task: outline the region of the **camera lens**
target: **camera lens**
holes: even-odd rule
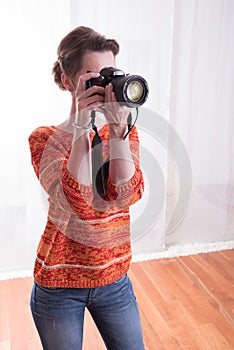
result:
[[[128,86],[126,92],[126,94],[128,98],[131,102],[136,102],[136,103],[141,100],[144,90],[143,86],[142,85],[139,81],[132,81]]]
[[[128,75],[130,74],[124,75],[123,74],[115,77],[110,80],[113,86],[113,90],[115,93],[117,101],[129,107],[138,107],[144,103],[147,99],[149,90],[148,85],[145,79],[138,75]]]

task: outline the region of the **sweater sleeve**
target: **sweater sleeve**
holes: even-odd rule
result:
[[[67,165],[69,154],[68,146],[61,136],[56,134],[52,127],[40,127],[33,131],[29,138],[29,142],[31,154],[31,159],[34,170],[42,186],[49,196],[49,200],[53,202],[58,209],[70,214],[77,214],[80,218],[84,216],[87,209],[90,209],[90,205],[93,197],[91,185],[85,185],[81,184],[71,175],[67,169]]]

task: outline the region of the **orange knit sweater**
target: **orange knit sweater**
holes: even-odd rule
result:
[[[108,177],[106,198],[94,198],[92,186],[79,183],[67,170],[67,164],[71,148],[73,135],[70,133],[53,126],[47,127],[42,126],[33,131],[29,138],[32,163],[36,174],[48,195],[48,201],[49,205],[47,223],[39,244],[34,269],[34,278],[38,284],[48,287],[73,288],[96,288],[111,283],[119,278],[128,271],[131,259],[129,206],[141,198],[144,186],[142,174],[139,165],[139,145],[137,129],[133,128],[129,136],[131,150],[136,169],[133,177],[127,183],[116,186]],[[107,159],[109,152],[109,137],[108,126],[106,125],[98,132],[103,141],[103,158]],[[90,142],[95,134],[90,133]]]

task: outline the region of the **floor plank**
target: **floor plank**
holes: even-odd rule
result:
[[[171,258],[133,263],[129,272],[138,302],[142,324],[146,350],[234,350],[234,250],[193,255],[186,257]],[[29,301],[33,278],[20,278],[11,280],[0,281],[0,350],[41,350],[40,341],[33,323],[29,306]],[[83,350],[104,350],[105,346],[98,332],[90,315],[87,311],[85,315],[84,339]]]

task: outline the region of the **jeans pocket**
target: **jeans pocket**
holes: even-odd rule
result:
[[[124,281],[127,276],[127,274],[124,274],[124,275],[120,277],[120,278],[113,282],[116,284],[119,284]]]
[[[34,315],[44,318],[53,320],[57,314],[62,314],[64,309],[65,303],[64,303],[66,288],[53,288],[45,287],[35,283],[33,288],[31,300],[31,309]]]

